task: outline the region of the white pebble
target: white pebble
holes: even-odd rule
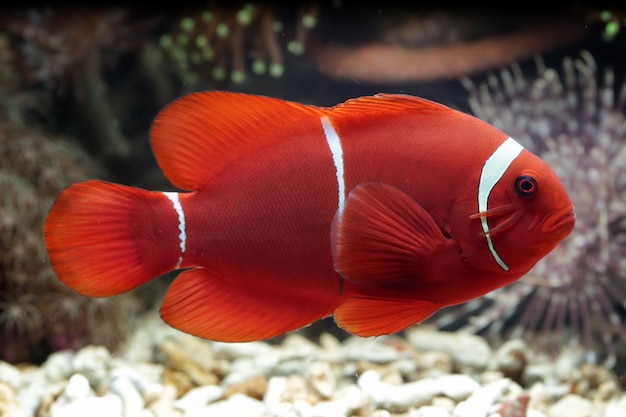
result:
[[[310,416],[339,417],[369,415],[374,411],[374,406],[368,395],[352,384],[343,388],[338,391],[332,400],[324,401],[318,403],[314,405],[305,413],[301,412],[301,415]]]
[[[71,374],[73,369],[72,366],[73,354],[69,351],[63,351],[59,352],[56,352],[50,355],[41,367],[49,383],[54,383],[66,380]]]
[[[268,382],[266,391],[264,397],[264,401],[270,413],[274,415],[285,415],[294,412],[294,403],[298,400],[307,400],[309,395],[305,379],[299,375],[291,375],[286,377],[279,376],[271,377]]]
[[[430,406],[423,406],[416,410],[411,410],[408,415],[408,417],[451,417],[451,414],[445,409],[440,407]]]
[[[0,381],[7,383],[9,385],[15,389],[18,390],[22,384],[22,378],[21,371],[16,367],[4,361],[0,361]]]
[[[355,415],[362,416],[369,415],[375,408],[371,397],[355,385],[347,385],[347,386],[340,388],[335,394],[333,398],[343,401],[347,406],[349,415]]]
[[[208,416],[215,417],[232,417],[236,416],[257,417],[264,417],[268,416],[266,406],[262,402],[241,394],[236,394],[226,400],[217,402],[204,407],[196,408],[189,410],[185,413],[185,417],[204,417]]]
[[[269,354],[274,354],[275,350],[271,345],[265,342],[258,341],[254,342],[237,343],[215,342],[213,344],[213,349],[216,356],[225,357],[228,359],[253,358]]]
[[[220,386],[212,385],[207,385],[205,386],[197,387],[190,390],[182,397],[174,402],[174,407],[181,410],[186,411],[196,408],[203,407],[223,397],[224,391]]]
[[[511,384],[510,379],[499,379],[501,380],[494,381],[478,389],[468,398],[457,405],[454,410],[454,417],[463,417],[486,416],[493,404],[502,397]]]
[[[528,361],[528,349],[525,342],[521,339],[513,339],[505,342],[494,353],[489,364],[489,369],[501,372],[504,376],[515,379],[519,378],[521,376]]]
[[[585,361],[584,350],[570,347],[565,345],[556,360],[548,358],[533,357],[533,360],[529,362],[524,371],[523,380],[524,385],[530,386],[539,381],[547,385],[556,385],[571,378],[580,372],[580,367]]]
[[[346,417],[352,414],[348,414],[349,410],[346,403],[341,401],[324,401],[314,405],[311,409],[308,415],[313,416],[336,417]]]
[[[364,360],[376,363],[385,363],[397,360],[400,356],[399,352],[394,348],[388,345],[383,344],[377,339],[369,339],[357,337],[352,337],[345,341],[342,347],[342,353],[345,360]]]
[[[453,372],[454,365],[451,356],[445,352],[431,351],[424,351],[415,356],[416,364],[421,373],[422,377],[432,377],[444,374],[449,374]]]
[[[470,333],[438,331],[425,326],[417,326],[406,332],[407,339],[411,345],[417,349],[425,351],[435,351],[444,352],[450,355],[456,366],[464,372],[473,372],[480,371],[486,368],[492,356],[492,350],[486,341],[481,337]]]
[[[147,314],[140,318],[137,323],[135,332],[123,343],[124,358],[131,363],[149,363],[155,360],[155,346],[160,346],[167,338],[176,338],[181,337],[182,333],[170,326],[166,326],[158,315],[154,314]]]
[[[389,411],[385,410],[375,410],[368,416],[371,417],[391,417],[391,413]]]
[[[326,362],[314,362],[308,369],[307,379],[314,391],[322,397],[322,398],[327,399],[331,397],[335,390],[335,380],[330,365]]]
[[[131,382],[134,386],[141,394],[144,402],[148,402],[162,394],[164,387],[160,382],[163,370],[163,366],[149,366],[147,363],[137,369],[141,369],[141,372],[129,366],[121,366],[111,371],[109,378],[111,380],[118,378],[126,379]]]
[[[222,385],[226,387],[241,383],[254,377],[261,375],[267,375],[274,371],[280,364],[280,353],[274,349],[266,353],[262,353],[264,345],[259,345],[253,344],[259,349],[259,356],[253,357],[243,357],[238,359],[234,359],[230,369],[230,374],[227,375],[222,382]],[[251,354],[247,350],[245,354]]]
[[[125,417],[123,413],[123,407],[121,398],[115,395],[109,394],[102,397],[95,397],[81,398],[71,402],[65,403],[61,403],[55,402],[50,409],[50,417]]]
[[[297,356],[299,357],[316,358],[320,356],[320,346],[302,335],[297,333],[290,333],[284,339],[279,348],[281,351],[283,357],[293,357]]]
[[[609,404],[608,404],[605,410],[604,417],[626,417],[626,408],[625,408],[617,403],[613,402]]]
[[[111,379],[109,383],[109,389],[111,393],[116,394],[121,398],[123,405],[123,416],[130,417],[138,416],[145,406],[145,403],[142,394],[131,380],[121,376],[118,376]]]
[[[174,403],[177,396],[177,390],[173,385],[167,384],[164,385],[160,396],[153,401],[149,403],[148,408],[156,417],[166,417],[177,416],[183,413],[177,413],[174,409]]]
[[[549,407],[547,415],[550,417],[560,417],[564,416],[571,417],[589,417],[593,416],[593,409],[591,401],[574,394],[568,394]]]
[[[527,391],[529,398],[529,407],[543,410],[547,408],[549,404],[553,404],[555,400],[562,397],[570,392],[571,388],[569,384],[550,385],[549,386],[541,382],[537,382],[530,387]]]
[[[284,394],[287,389],[287,377],[276,376],[269,379],[264,397],[264,401],[267,405],[270,412],[275,415],[280,415],[293,408],[292,404],[287,404],[284,400]]]
[[[104,346],[93,346],[89,345],[79,350],[74,358],[72,365],[75,372],[83,374],[89,381],[92,387],[96,388],[105,383],[109,372],[109,363],[111,359],[109,351]]]
[[[90,386],[88,379],[84,375],[80,374],[75,374],[70,377],[67,387],[64,392],[60,398],[65,400],[67,402],[71,402],[80,399],[90,397],[95,395],[93,391]]]
[[[382,381],[379,373],[371,369],[362,374],[358,380],[358,386],[365,392],[370,395],[376,404],[392,411],[403,411],[411,407],[425,405],[431,402],[434,397],[442,395],[458,400],[466,398],[481,386],[476,381],[467,375],[459,374],[443,375],[438,377],[428,378],[399,385],[393,385]]]
[[[13,417],[26,417],[26,413],[24,411],[20,406],[18,402],[16,393],[13,388],[4,382],[0,382],[0,416]]]
[[[41,400],[50,388],[43,370],[38,369],[33,372],[26,372],[22,374],[23,382],[23,386],[18,395],[18,400],[22,408],[28,416],[33,416],[39,408]]]
[[[309,412],[310,416],[338,417],[346,417],[351,414],[348,414],[348,407],[346,403],[342,401],[323,401],[314,405]]]
[[[407,380],[413,380],[417,378],[419,368],[415,358],[402,358],[404,359],[399,359],[393,363],[393,369],[400,373],[401,376]]]

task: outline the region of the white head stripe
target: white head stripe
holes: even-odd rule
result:
[[[345,196],[344,165],[343,167],[343,153],[340,139],[331,122],[327,116],[322,116],[321,121],[326,140],[331,152],[336,171],[336,175],[338,186],[338,209],[341,214],[344,206]]]
[[[178,220],[179,222],[178,227],[180,232],[179,237],[180,255],[176,264],[175,269],[179,269],[181,265],[186,248],[186,230],[185,217],[183,209],[178,197],[178,193],[174,192],[162,192],[173,204],[173,206],[178,216]]]
[[[492,190],[511,164],[519,155],[524,148],[512,138],[508,137],[494,152],[485,162],[480,177],[478,192],[478,211],[481,213],[488,211],[488,199]],[[509,268],[496,252],[491,238],[489,234],[489,227],[486,217],[481,217],[481,224],[486,237],[488,247],[492,255],[496,261],[506,272]]]

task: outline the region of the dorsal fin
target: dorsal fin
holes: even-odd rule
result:
[[[316,113],[323,110],[314,107],[267,97],[226,92],[200,92],[187,95],[171,103],[158,114],[151,128],[150,137],[152,146],[156,159],[167,178],[177,187],[188,190],[199,190],[217,173],[236,161],[282,141],[297,139],[298,135],[318,129],[321,135],[322,128]]]
[[[370,123],[383,123],[389,115],[409,112],[430,114],[452,110],[444,106],[425,99],[404,95],[382,94],[349,100],[332,108],[324,108],[296,103],[268,97],[229,92],[198,92],[181,97],[164,108],[156,117],[150,132],[151,142],[156,159],[167,178],[177,187],[187,190],[199,190],[215,175],[237,161],[280,143],[316,133],[323,135],[320,117],[331,114],[332,119],[366,120]]]
[[[366,96],[350,99],[343,103],[339,104],[332,108],[333,115],[338,115],[343,113],[360,114],[374,113],[385,114],[413,113],[413,114],[456,113],[456,111],[442,104],[423,98],[402,94],[379,93],[371,96]]]

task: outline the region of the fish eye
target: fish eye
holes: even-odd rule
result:
[[[531,196],[536,193],[538,189],[538,185],[537,181],[534,177],[527,175],[520,175],[515,181],[515,192],[522,197],[527,197]]]

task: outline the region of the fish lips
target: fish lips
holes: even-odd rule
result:
[[[565,236],[569,234],[574,228],[576,217],[573,207],[570,206],[553,212],[548,215],[542,225],[542,232],[548,234],[562,234]]]

